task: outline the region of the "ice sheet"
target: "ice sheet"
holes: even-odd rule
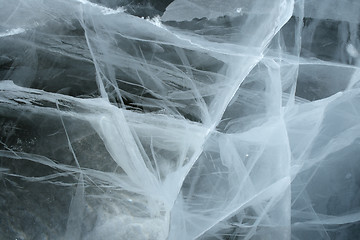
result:
[[[88,0],[47,1],[39,0],[0,0],[0,128],[0,239],[149,239],[157,240],[226,239],[360,239],[360,177],[359,173],[360,115],[359,4],[355,1],[267,0],[176,0],[172,1]]]

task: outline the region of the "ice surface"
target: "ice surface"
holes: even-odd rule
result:
[[[359,41],[360,6],[357,1],[267,0],[177,0],[171,1],[141,0],[52,0],[0,0],[0,210],[0,239],[168,239],[172,240],[209,239],[360,239],[360,82]]]

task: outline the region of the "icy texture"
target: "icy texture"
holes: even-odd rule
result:
[[[0,0],[0,239],[151,239],[155,240],[228,239],[280,240],[285,239],[360,239],[360,83],[359,42],[360,4],[355,0],[338,1],[292,0],[178,0],[172,1],[88,0]]]

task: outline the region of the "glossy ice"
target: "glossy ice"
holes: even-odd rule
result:
[[[0,238],[9,239],[277,239],[354,239],[360,238],[360,161],[360,110],[359,37],[360,5],[357,1],[265,0],[177,0],[173,1],[87,0],[48,1],[38,0],[0,0],[0,142]]]

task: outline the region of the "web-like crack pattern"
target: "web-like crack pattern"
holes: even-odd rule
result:
[[[359,40],[360,5],[355,1],[273,0],[221,0],[129,1],[125,0],[11,1],[0,0],[3,10],[0,14],[0,149],[0,238],[9,239],[237,239],[357,239],[359,235],[359,160],[360,106],[358,50]]]

